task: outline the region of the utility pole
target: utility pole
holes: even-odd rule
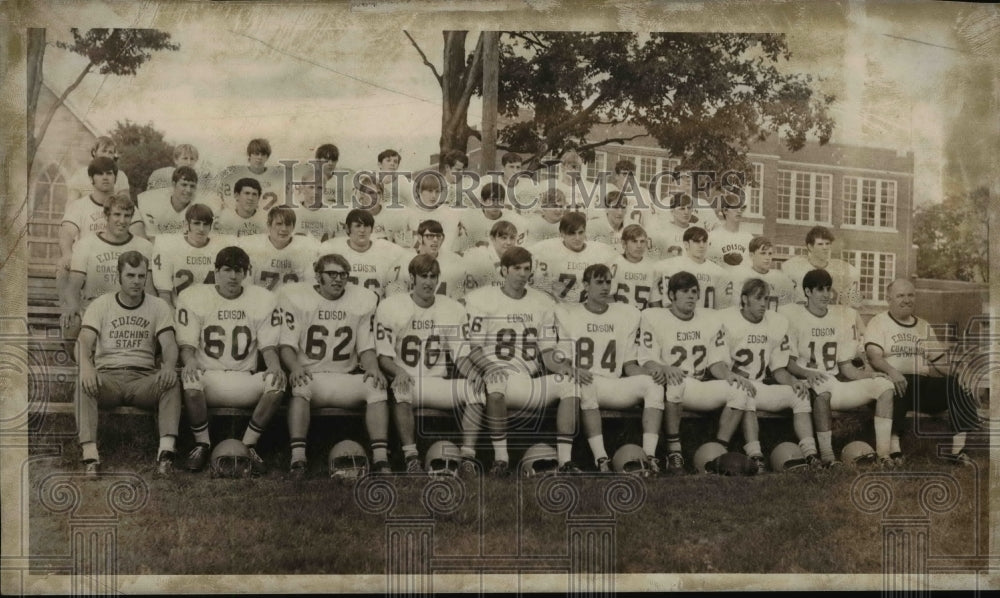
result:
[[[481,34],[483,38],[483,101],[481,162],[480,175],[496,167],[496,124],[498,108],[499,37],[499,31],[485,31]]]

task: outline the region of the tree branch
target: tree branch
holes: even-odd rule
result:
[[[597,142],[590,143],[579,146],[576,148],[578,152],[587,150],[613,143],[623,144],[629,141],[635,140],[635,139],[650,136],[644,133],[642,134],[638,134],[628,137],[624,137],[610,138]]]
[[[443,79],[434,65],[430,62],[425,54],[408,32],[404,30],[403,32],[420,55],[425,65],[431,70],[439,85],[443,86]]]
[[[448,129],[454,129],[457,125],[457,121],[459,117],[467,118],[467,108],[471,99],[472,94],[476,84],[482,77],[483,34],[480,33],[473,55],[473,62],[469,69],[464,72],[462,84],[463,88],[462,93],[456,105],[464,108],[454,110],[448,124]]]

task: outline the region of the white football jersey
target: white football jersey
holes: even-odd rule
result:
[[[830,275],[833,281],[832,288],[834,292],[833,302],[839,304],[857,308],[863,300],[860,290],[860,273],[857,268],[841,259],[830,259],[825,269]],[[806,300],[802,286],[804,275],[816,268],[808,260],[806,256],[795,256],[785,261],[781,266],[781,270],[791,278],[795,284],[796,292],[796,301],[804,304]]]
[[[222,208],[220,213],[216,215],[213,225],[213,230],[216,234],[240,237],[262,234],[266,234],[268,229],[267,220],[267,214],[264,210],[259,208],[249,218],[244,218],[238,214],[234,208]]]
[[[681,369],[688,375],[698,379],[703,379],[708,368],[717,362],[729,362],[729,354],[718,313],[711,310],[696,310],[692,318],[687,321],[677,317],[669,308],[645,310],[640,323],[640,342],[638,351],[640,364],[653,361]]]
[[[732,304],[731,299],[733,291],[732,282],[723,268],[708,260],[701,263],[695,263],[688,255],[660,260],[655,268],[657,282],[652,291],[652,301],[661,301],[664,306],[670,303],[667,293],[669,278],[680,271],[686,271],[692,274],[699,280],[699,307],[710,309],[719,309]]]
[[[749,279],[756,278],[763,280],[768,286],[768,310],[777,311],[779,307],[795,302],[795,286],[791,279],[781,270],[772,268],[765,274],[760,274],[747,264],[727,269],[727,274],[732,283],[732,294],[729,298],[729,305],[738,305],[743,286]]]
[[[277,305],[282,314],[283,321],[280,337],[280,344],[295,348],[298,362],[307,372],[350,373],[360,366],[359,355],[365,351],[375,349],[374,316],[379,299],[372,291],[353,285],[346,285],[344,293],[336,300],[326,299],[312,284],[301,282],[284,285],[277,294]]]
[[[168,188],[173,186],[173,182],[172,178],[176,167],[172,166],[168,166],[154,170],[150,175],[147,181],[147,191],[162,188]],[[214,190],[208,194],[216,200],[218,196],[214,191],[217,187],[213,181],[213,175],[207,170],[203,170],[198,168],[194,168],[198,177],[198,185],[199,189]]]
[[[465,291],[465,274],[461,257],[451,252],[440,251],[436,259],[441,270],[436,295],[444,295],[456,300],[463,299]],[[396,278],[389,282],[386,292],[386,297],[400,293],[407,293],[411,291],[411,278],[408,271],[409,263],[419,254],[414,251],[408,252],[404,251],[391,270],[396,273]]]
[[[548,295],[527,287],[526,293],[520,300],[509,297],[498,287],[480,288],[466,296],[466,304],[470,324],[468,336],[471,345],[481,347],[488,359],[514,367],[519,372],[532,376],[542,371],[541,351],[556,349],[557,335],[554,311],[555,303]]]
[[[207,370],[218,370],[256,372],[259,350],[270,347],[277,348],[279,342],[282,319],[281,312],[277,309],[274,294],[261,287],[254,286],[243,287],[241,294],[232,300],[221,295],[215,285],[194,285],[178,295],[176,317],[179,345],[196,348],[199,368]]]
[[[103,212],[103,205],[97,202],[90,195],[86,195],[69,202],[65,208],[62,223],[69,223],[77,229],[80,238],[106,231],[107,227],[107,219]]]
[[[915,316],[912,324],[903,324],[896,320],[886,311],[874,315],[869,321],[864,332],[865,349],[871,344],[882,348],[884,358],[891,367],[903,374],[930,375],[930,366],[925,356],[925,349],[928,344],[936,343],[937,337],[927,320]]]
[[[176,295],[193,284],[214,284],[215,258],[219,251],[225,247],[237,245],[235,237],[211,235],[204,246],[199,248],[191,245],[184,235],[172,234],[158,235],[153,243],[153,254],[151,265],[154,286],[157,291],[173,291]]]
[[[602,243],[589,240],[582,251],[576,253],[565,246],[562,238],[543,241],[529,248],[534,260],[533,277],[533,287],[548,293],[559,301],[575,303],[581,302],[582,276],[584,270],[590,265],[600,263],[610,266],[614,262],[616,255],[612,248]]]
[[[119,279],[117,267],[118,258],[124,253],[133,250],[138,251],[151,261],[153,248],[151,243],[146,239],[129,234],[126,241],[119,243],[108,242],[102,233],[82,237],[74,246],[70,264],[70,271],[84,274],[85,280],[81,295],[84,306],[97,297],[111,291],[119,291]]]
[[[590,312],[584,304],[559,304],[556,308],[556,316],[560,345],[565,347],[572,356],[575,367],[589,370],[595,375],[611,378],[622,377],[624,364],[638,359],[636,342],[641,313],[634,307],[619,303],[611,303],[603,314]]]
[[[491,242],[487,247],[475,247],[468,250],[465,254],[462,261],[462,269],[465,274],[464,286],[466,293],[482,287],[499,287],[503,285],[503,278],[500,271],[501,259]]]
[[[768,368],[773,371],[787,366],[791,350],[788,334],[788,320],[779,313],[767,311],[760,322],[754,323],[745,318],[738,307],[731,307],[713,314],[722,324],[729,353],[728,359],[731,370],[752,380],[763,381]]]
[[[156,366],[155,355],[159,334],[174,330],[173,310],[163,299],[143,293],[143,299],[137,307],[127,307],[121,304],[115,291],[99,297],[92,302],[83,315],[82,327],[91,329],[97,336],[94,363],[97,369],[130,367],[152,369]]]
[[[88,169],[89,165],[85,165],[71,175],[66,183],[68,189],[77,193],[80,199],[86,198],[94,189],[92,178],[88,174]],[[128,177],[124,171],[119,167],[116,178],[114,189],[115,192],[126,192],[130,190],[130,185]],[[74,197],[71,193],[70,197]]]
[[[587,225],[587,233],[589,238],[596,242],[602,243],[611,247],[615,253],[620,254],[623,250],[623,244],[621,236],[623,229],[630,223],[627,219],[623,221],[623,225],[619,229],[614,229],[611,224],[606,215],[602,215],[589,221]]]
[[[320,243],[310,236],[292,235],[290,243],[281,249],[275,247],[266,234],[241,238],[238,243],[250,257],[252,280],[253,284],[275,291],[282,285],[291,282],[314,282],[313,265],[319,255]]]
[[[514,225],[517,231],[516,244],[520,245],[523,241],[528,227],[526,218],[510,210],[504,210],[498,219],[492,220],[487,217],[482,210],[469,208],[461,211],[459,221],[459,238],[452,248],[456,253],[463,254],[474,247],[491,244],[490,231],[497,222],[506,221]]]
[[[835,376],[839,371],[838,363],[855,358],[858,349],[857,312],[845,306],[830,305],[825,315],[821,317],[813,314],[803,305],[791,304],[780,308],[779,313],[785,316],[789,323],[788,334],[791,344],[791,356],[796,358],[798,364],[809,369],[822,371]]]
[[[465,342],[463,330],[467,324],[467,313],[461,304],[444,296],[436,296],[434,304],[426,308],[418,306],[409,294],[398,294],[388,298],[379,305],[376,312],[376,344],[379,355],[390,357],[405,371],[416,379],[423,377],[445,377]]]
[[[184,206],[180,211],[175,210],[171,202],[173,190],[172,186],[143,192],[138,195],[138,214],[144,225],[145,232],[147,237],[154,237],[165,234],[172,234],[183,233],[186,228],[185,213],[189,204]],[[210,196],[196,195],[191,203],[200,203],[209,207],[215,217],[221,213],[221,207],[216,199]]]
[[[707,258],[723,267],[731,267],[750,264],[749,244],[754,237],[752,233],[745,231],[729,231],[723,226],[719,226],[710,233],[708,240],[709,245],[707,253]]]
[[[395,269],[403,252],[401,248],[383,239],[372,239],[372,243],[366,251],[362,252],[357,251],[350,247],[347,237],[338,237],[322,243],[319,249],[319,255],[334,254],[339,254],[346,258],[350,264],[352,273],[348,280],[353,283],[364,287],[374,292],[381,297],[385,297],[387,285],[396,280],[399,274]]]
[[[406,209],[406,228],[401,237],[394,234],[395,243],[403,247],[415,248],[418,240],[417,231],[420,223],[426,220],[432,219],[437,221],[441,224],[445,237],[440,247],[440,251],[454,251],[453,247],[457,244],[459,233],[459,211],[444,205],[438,207],[433,210],[426,210],[417,205]]]
[[[630,261],[622,255],[618,255],[610,266],[613,278],[612,287],[616,301],[634,306],[640,310],[645,310],[652,299],[652,290],[657,283],[656,272],[656,262],[645,256],[641,261],[634,263]]]
[[[526,215],[527,227],[522,246],[526,247],[530,247],[542,241],[555,238],[561,239],[561,234],[559,231],[559,220],[553,223],[546,220],[538,213],[531,213]]]
[[[252,178],[257,180],[261,186],[260,202],[258,207],[259,211],[267,212],[271,208],[277,205],[286,205],[285,180],[284,166],[279,163],[266,166],[264,172],[259,174],[254,173],[250,170],[248,165],[236,165],[228,167],[221,172],[217,179],[217,190],[223,205],[228,209],[234,208],[234,187],[236,182],[243,178]],[[289,207],[294,204],[288,202]]]
[[[324,205],[323,207],[312,209],[301,206],[295,209],[296,219],[296,234],[312,236],[318,243],[335,236],[341,224],[341,210]]]
[[[661,259],[669,259],[672,257],[679,257],[684,255],[684,247],[683,236],[688,228],[682,228],[673,223],[672,216],[668,215],[658,227],[647,229],[647,235],[650,240],[651,246],[649,250],[651,257],[658,257]]]

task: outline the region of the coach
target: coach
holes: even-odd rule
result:
[[[908,410],[933,413],[948,409],[954,435],[951,453],[945,456],[946,460],[962,465],[969,465],[973,462],[964,451],[966,433],[978,427],[977,402],[968,390],[961,387],[956,376],[946,374],[925,352],[926,344],[937,340],[927,321],[914,315],[915,297],[915,286],[908,279],[896,279],[887,286],[888,311],[877,314],[870,320],[864,335],[867,358],[874,369],[888,374],[896,389],[893,418],[893,450],[898,451],[898,435]]]

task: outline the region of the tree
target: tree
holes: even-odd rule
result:
[[[27,160],[29,179],[37,150],[57,110],[88,74],[95,71],[103,75],[134,76],[139,68],[151,58],[154,51],[168,50],[177,51],[181,46],[170,43],[170,33],[152,29],[91,29],[82,34],[78,28],[71,29],[72,43],[56,42],[54,46],[88,58],[87,63],[72,83],[62,92],[43,118],[36,131],[36,110],[43,72],[44,53],[47,46],[44,29],[28,29],[28,81],[27,126],[28,137]]]
[[[779,70],[791,55],[783,34],[594,33],[514,31],[501,34],[499,111],[510,123],[499,131],[500,148],[530,153],[529,162],[537,163],[539,157],[573,148],[589,159],[596,148],[649,135],[682,161],[682,168],[722,171],[731,168],[746,170],[745,154],[751,142],[779,133],[790,150],[801,149],[810,133],[817,135],[822,144],[829,140],[834,124],[827,111],[835,98],[814,92],[812,76]],[[465,48],[466,32],[445,32],[444,69],[440,74],[408,32],[407,36],[441,86],[444,101],[440,151],[466,148],[469,137],[480,137],[467,123],[468,100],[481,88],[482,41],[467,55]]]
[[[988,245],[988,222],[990,201],[990,191],[985,187],[980,187],[970,193],[948,195],[942,203],[918,207],[914,217],[913,242],[918,245],[917,260],[918,277],[925,278],[956,280],[975,282],[989,282]]]
[[[123,123],[119,121],[110,134],[119,153],[118,166],[128,176],[133,199],[141,192],[145,191],[150,174],[158,168],[173,165],[173,147],[164,141],[164,134],[153,127],[152,123],[141,125],[127,120]]]

